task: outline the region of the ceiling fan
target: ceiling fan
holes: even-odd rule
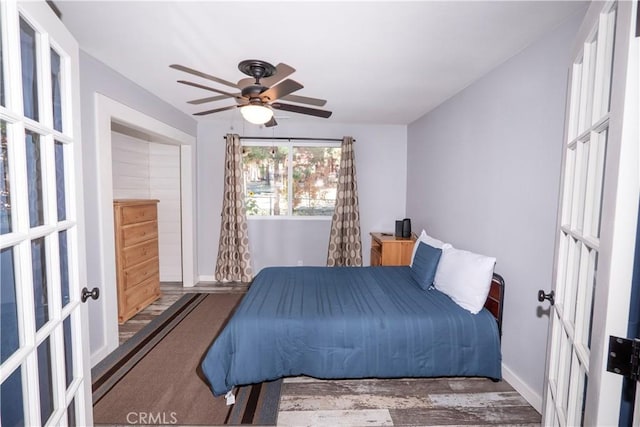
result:
[[[330,117],[333,112],[325,110],[280,102],[281,100],[324,107],[326,100],[296,95],[292,93],[303,88],[301,84],[291,79],[284,79],[296,71],[287,64],[280,63],[277,67],[263,60],[243,60],[238,65],[238,70],[251,77],[242,79],[235,83],[219,78],[179,64],[173,64],[169,67],[240,90],[238,93],[231,93],[197,83],[178,79],[178,83],[218,93],[220,95],[187,101],[191,104],[197,105],[231,98],[235,100],[237,104],[199,112],[193,115],[201,116],[238,108],[245,119],[253,124],[263,124],[267,127],[278,125],[272,113],[274,109],[326,118]]]

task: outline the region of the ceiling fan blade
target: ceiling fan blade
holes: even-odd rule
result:
[[[289,94],[280,98],[292,102],[301,103],[318,106],[324,106],[327,101],[322,99],[308,97]]]
[[[292,112],[326,118],[330,117],[333,113],[331,111],[323,110],[312,108],[295,105],[276,102],[269,105],[276,109]]]
[[[272,117],[269,121],[264,124],[265,127],[273,127],[277,125],[278,124],[274,117]]]
[[[196,83],[183,80],[178,80],[178,83],[184,84],[190,86],[202,89],[207,90],[224,95],[231,98],[236,98],[239,96],[238,95],[223,91],[203,85]]]
[[[291,79],[287,79],[268,89],[261,93],[260,97],[264,102],[273,101],[288,95],[294,92],[303,88],[304,86],[297,82]]]
[[[235,88],[239,88],[236,84],[220,78],[199,71],[179,64],[171,64],[170,67],[177,70],[189,73],[193,75],[197,76],[225,85]]]
[[[201,112],[195,113],[192,115],[201,116],[210,114],[224,111],[234,109],[238,107],[238,105],[231,105],[233,106],[229,106],[210,110],[203,111]]]
[[[187,103],[194,105],[198,105],[206,103],[211,102],[227,99],[229,98],[228,96],[224,95],[217,95],[217,96],[202,98],[194,100],[188,101]]]
[[[283,80],[287,77],[294,73],[296,70],[292,67],[288,65],[283,63],[279,63],[276,67],[276,72],[272,76],[261,79],[261,84],[265,86],[271,86]]]
[[[255,79],[250,77],[246,78],[244,78],[240,80],[237,82],[237,86],[240,88],[244,88],[251,85],[255,84]]]

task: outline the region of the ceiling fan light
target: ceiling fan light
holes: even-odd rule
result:
[[[240,108],[241,113],[244,118],[251,123],[256,124],[263,124],[269,122],[273,116],[273,113],[272,109],[265,106],[259,105],[247,105]]]

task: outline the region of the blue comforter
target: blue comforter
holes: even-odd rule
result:
[[[215,395],[222,395],[234,387],[289,376],[306,375],[319,378],[381,378],[459,376],[479,376],[501,379],[501,362],[500,341],[496,321],[486,309],[475,315],[461,308],[446,295],[436,290],[423,291],[410,276],[410,267],[270,267],[262,270],[257,276],[235,313],[209,349],[202,363],[202,368]]]

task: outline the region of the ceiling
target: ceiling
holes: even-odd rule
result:
[[[584,2],[527,1],[329,2],[112,1],[74,1],[56,0],[63,21],[79,42],[81,49],[187,114],[233,104],[229,99],[199,106],[188,105],[186,101],[216,94],[176,83],[181,78],[227,91],[231,88],[169,68],[169,64],[178,63],[233,82],[245,77],[236,66],[243,59],[261,59],[276,64],[283,62],[298,70],[289,77],[305,86],[294,94],[327,99],[326,109],[333,111],[333,117],[327,119],[277,112],[275,117],[286,116],[292,121],[305,120],[353,123],[408,124],[425,114],[583,8]],[[235,110],[203,117],[198,120],[228,118],[239,113]]]

